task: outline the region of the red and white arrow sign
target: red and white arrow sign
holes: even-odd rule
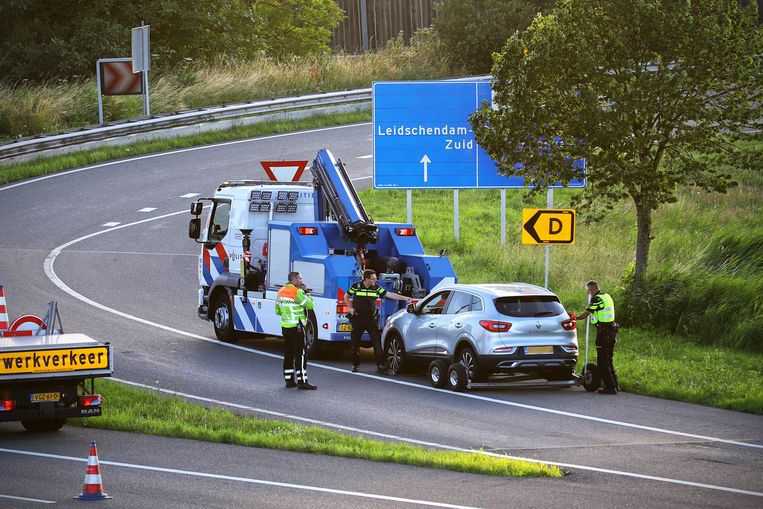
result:
[[[101,62],[101,78],[102,76],[101,90],[103,95],[139,95],[143,93],[142,86],[141,73],[133,73],[131,60],[126,61],[110,62]]]
[[[295,182],[299,180],[309,161],[260,161],[263,168],[270,179],[270,180],[275,181]]]

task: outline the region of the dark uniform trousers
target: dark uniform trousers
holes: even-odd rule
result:
[[[304,328],[300,325],[288,328],[282,326],[282,334],[285,342],[284,349],[283,371],[285,381],[287,382],[292,380],[297,383],[307,383],[307,379],[305,343],[305,339]]]
[[[359,366],[360,362],[360,347],[362,334],[367,331],[371,339],[377,367],[386,367],[386,360],[381,345],[381,330],[379,329],[378,322],[374,316],[361,315],[363,316],[354,315],[351,321],[352,325],[351,340],[353,366]]]
[[[613,362],[613,357],[616,340],[616,330],[613,323],[596,323],[597,331],[596,339],[597,359],[597,365],[605,390],[612,390],[619,387],[617,376]]]

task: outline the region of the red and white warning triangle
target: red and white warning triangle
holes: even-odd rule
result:
[[[260,163],[271,181],[291,182],[299,181],[309,161],[261,161]]]

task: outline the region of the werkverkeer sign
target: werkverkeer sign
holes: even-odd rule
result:
[[[494,162],[476,141],[468,117],[480,108],[483,101],[491,102],[491,90],[489,81],[410,81],[406,82],[377,82],[373,84],[374,188],[526,188],[523,178],[500,175]],[[571,182],[569,187],[585,187],[585,180]]]

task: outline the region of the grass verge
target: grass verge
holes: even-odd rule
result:
[[[163,139],[120,146],[109,146],[87,151],[78,152],[67,155],[42,158],[30,162],[7,165],[0,165],[0,185],[25,179],[128,157],[189,147],[276,134],[370,121],[372,116],[370,111],[355,112],[317,116],[296,120],[285,120],[273,122],[267,122],[234,128],[229,130],[208,132],[184,137]]]
[[[224,409],[203,407],[189,403],[177,397],[170,397],[126,386],[113,381],[103,380],[98,383],[98,389],[105,399],[103,416],[85,419],[73,419],[72,423],[80,426],[124,431],[246,446],[360,459],[477,474],[505,477],[560,477],[564,474],[558,467],[473,453],[434,450],[393,442],[383,442],[345,435],[318,427],[307,426],[286,422],[238,415]]]

